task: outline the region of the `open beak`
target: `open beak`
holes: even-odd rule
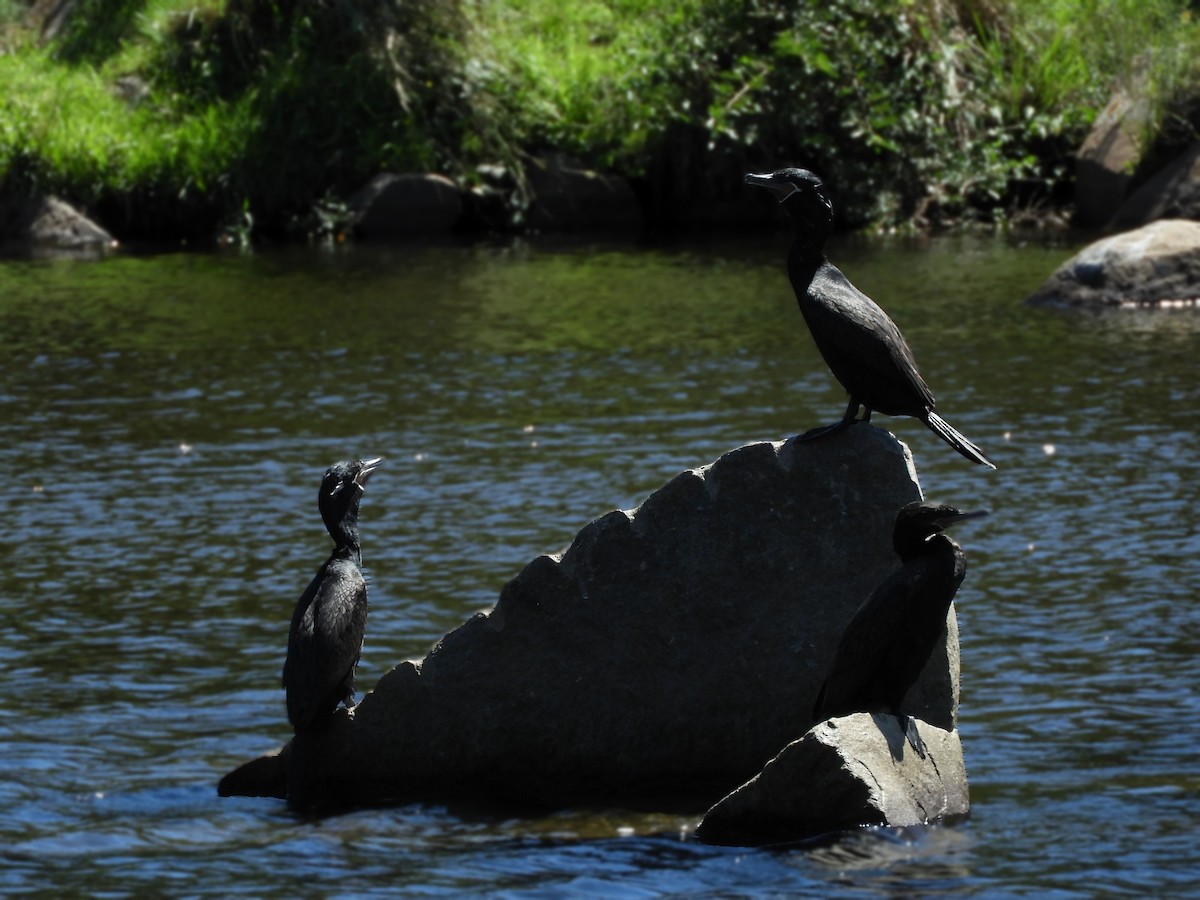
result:
[[[368,460],[362,460],[362,468],[354,478],[354,483],[364,491],[367,481],[383,458],[379,457]]]
[[[777,180],[770,174],[761,174],[749,173],[744,176],[744,182],[750,185],[762,187],[770,190],[780,204],[785,201],[799,188],[785,180]]]

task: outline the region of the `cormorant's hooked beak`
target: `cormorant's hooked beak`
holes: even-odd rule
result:
[[[380,457],[362,461],[362,468],[354,478],[354,482],[361,490],[365,490],[366,483],[377,467],[383,458]]]
[[[786,180],[774,178],[773,174],[761,174],[749,173],[744,176],[744,182],[750,185],[762,187],[771,191],[779,203],[785,202],[791,195],[799,190],[797,186]]]
[[[944,529],[959,522],[966,520],[980,518],[989,515],[989,511],[985,510],[975,510],[977,511],[963,512],[956,511],[952,513],[948,513],[938,518],[936,524],[939,529]]]

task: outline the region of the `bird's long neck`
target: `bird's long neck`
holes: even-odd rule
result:
[[[787,257],[789,277],[799,297],[803,295],[817,270],[826,261],[824,247],[832,226],[832,209],[804,207],[795,196],[784,204],[793,225],[795,235]]]
[[[812,236],[797,232],[787,256],[787,267],[790,280],[799,298],[804,295],[817,270],[826,260],[823,250],[823,238],[817,243]]]
[[[331,554],[330,559],[341,559],[351,561],[357,566],[361,566],[362,562],[362,558],[360,545],[356,542],[352,543],[340,544],[335,547]]]
[[[357,524],[358,516],[358,504],[354,503],[346,512],[339,522],[327,528],[335,543],[335,547],[332,556],[349,559],[357,565],[362,565],[361,549]]]
[[[959,545],[947,535],[939,532],[926,539],[921,533],[913,533],[897,534],[894,538],[894,549],[901,559],[906,562],[917,557],[931,557],[944,558],[947,564],[946,571],[952,571],[959,581],[965,572],[965,555]]]

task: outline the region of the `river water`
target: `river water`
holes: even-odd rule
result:
[[[216,797],[219,776],[289,738],[279,680],[292,604],[329,549],[314,503],[323,467],[344,456],[386,456],[363,505],[362,528],[373,610],[358,679],[360,690],[491,602],[530,558],[563,548],[582,525],[613,508],[634,506],[673,475],[750,441],[780,438],[840,417],[845,398],[812,347],[783,272],[784,235],[677,245],[540,240],[229,254],[124,255],[97,262],[0,262],[0,458],[7,541],[0,581],[0,891],[13,893],[333,895],[494,893],[509,896],[1016,895],[1181,894],[1200,892],[1197,809],[1200,786],[1200,487],[1200,311],[1067,313],[1027,308],[1020,301],[1081,242],[968,237],[835,243],[830,256],[903,327],[945,416],[998,463],[994,474],[967,463],[913,420],[878,418],[912,447],[927,495],[993,515],[959,534],[971,563],[958,603],[963,663],[961,731],[971,782],[972,817],[960,825],[856,832],[801,846],[757,850],[705,847],[689,837],[698,815],[600,808],[538,811],[418,804],[310,819],[273,800]]]

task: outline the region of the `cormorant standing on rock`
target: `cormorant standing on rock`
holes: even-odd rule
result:
[[[936,414],[933,395],[919,373],[911,351],[896,325],[876,303],[859,290],[824,255],[823,248],[833,224],[833,207],[820,179],[808,170],[787,167],[770,174],[746,174],[745,183],[769,189],[789,213],[796,234],[788,256],[788,272],[802,313],[818,348],[836,378],[850,394],[850,403],[841,422],[806,433],[805,439],[840,430],[855,422],[859,406],[865,410],[861,421],[868,422],[872,411],[915,417],[967,459],[994,469],[993,465],[974,444]]]
[[[853,615],[838,644],[830,670],[814,704],[813,715],[816,722],[857,712],[888,712],[901,719],[900,706],[907,691],[918,678],[943,631],[951,602],[966,573],[965,554],[942,530],[959,521],[988,515],[985,511],[962,512],[952,507],[924,501],[907,504],[898,514],[893,533],[893,547],[903,563],[868,598]],[[919,747],[912,730],[906,729],[914,748]]]
[[[377,459],[338,463],[326,469],[317,502],[325,525],[336,546],[298,601],[291,622],[283,679],[289,720],[297,733],[317,731],[325,726],[340,702],[353,708],[353,676],[361,651],[368,609],[366,585],[360,570],[361,554],[357,524],[359,505],[367,481],[381,460]]]

